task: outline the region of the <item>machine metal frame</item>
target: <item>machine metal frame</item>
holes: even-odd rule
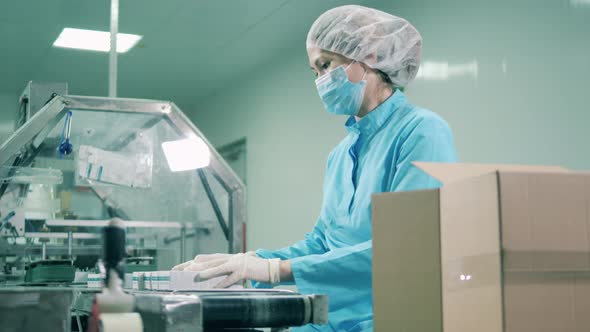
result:
[[[209,199],[214,209],[221,228],[228,242],[228,252],[232,253],[243,251],[245,247],[243,239],[243,224],[245,224],[245,194],[244,185],[204,136],[175,104],[169,101],[81,96],[56,96],[0,146],[0,165],[12,166],[15,156],[20,160],[25,160],[34,156],[41,145],[52,129],[69,110],[82,111],[99,111],[119,113],[140,113],[160,116],[176,130],[178,134],[187,138],[198,136],[206,143],[211,152],[211,160],[208,169],[214,177],[228,194],[229,198],[228,220],[226,221],[218,210],[218,205],[208,183],[203,183]],[[186,234],[185,228],[166,222],[165,227],[180,228],[182,234]],[[200,171],[198,175],[202,181],[207,180]],[[184,237],[180,236],[181,243]],[[100,197],[99,193],[94,193]]]

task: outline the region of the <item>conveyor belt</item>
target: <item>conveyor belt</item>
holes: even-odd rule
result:
[[[326,324],[328,307],[326,295],[304,295],[286,291],[268,290],[236,290],[230,291],[175,292],[153,291],[130,291],[136,298],[136,312],[140,313],[146,324],[146,332],[162,332],[182,330],[191,331],[209,331],[225,329],[234,329],[244,331],[259,328],[276,328],[300,326],[308,324]],[[85,317],[90,313],[94,297],[100,290],[96,290],[71,286],[69,287],[15,287],[0,289],[0,295],[5,297],[11,292],[18,296],[30,296],[27,294],[54,294],[50,292],[59,292],[60,298],[68,299],[66,306],[70,309],[62,311],[65,319],[71,310],[75,315]],[[13,310],[0,304],[0,312],[9,315]],[[43,308],[30,307],[33,316],[37,315]]]
[[[324,323],[327,319],[327,297],[320,295],[304,295],[282,290],[247,289],[249,290],[228,290],[181,292],[173,292],[178,295],[192,295],[198,297],[202,305],[202,323],[204,328],[240,328],[300,326],[311,323]],[[134,293],[165,294],[170,292],[138,291]]]
[[[295,295],[212,295],[201,296],[203,315],[203,324],[204,328],[269,327],[300,326],[311,322],[311,301],[307,296]]]

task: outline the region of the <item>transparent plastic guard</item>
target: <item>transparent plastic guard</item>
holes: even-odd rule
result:
[[[80,145],[75,164],[76,170],[76,186],[83,186],[112,185],[133,188],[140,188],[145,189],[150,188],[152,184],[153,162],[153,135],[148,131],[142,131],[137,136],[135,140],[123,150],[117,151],[111,151],[103,149],[90,145]]]
[[[63,183],[63,176],[62,171],[55,169],[46,169],[26,167],[14,167],[2,166],[0,169],[0,183],[30,184],[56,185]]]
[[[179,110],[159,101],[133,100],[74,96],[64,97],[65,113],[47,107],[12,139],[10,148],[1,145],[5,166],[29,166],[33,167],[0,167],[0,218],[8,220],[18,234],[18,238],[8,240],[11,244],[18,240],[19,246],[2,248],[13,250],[34,250],[41,255],[41,243],[46,243],[49,257],[68,255],[68,241],[72,242],[72,256],[76,257],[101,255],[100,238],[100,226],[95,226],[94,222],[107,221],[114,216],[123,219],[127,225],[127,247],[130,257],[150,257],[158,269],[167,269],[197,254],[241,250],[242,232],[245,212],[241,184],[202,135]],[[60,148],[65,139],[69,139],[72,149],[70,153],[62,154]],[[42,117],[53,112],[53,117]]]

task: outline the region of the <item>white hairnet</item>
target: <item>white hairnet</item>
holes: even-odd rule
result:
[[[309,31],[306,44],[307,48],[315,47],[342,55],[346,57],[366,64],[385,73],[396,86],[402,87],[408,84],[417,74],[421,59],[422,38],[419,32],[406,20],[375,9],[354,5],[347,5],[330,9],[316,19]]]

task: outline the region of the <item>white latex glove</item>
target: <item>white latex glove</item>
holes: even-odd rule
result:
[[[234,254],[205,254],[203,255],[197,255],[194,259],[175,266],[171,269],[174,271],[200,271],[212,267],[220,265],[228,261]]]
[[[225,288],[246,280],[254,280],[260,282],[272,284],[276,284],[280,282],[280,276],[279,278],[280,269],[279,267],[280,259],[262,259],[250,254],[236,254],[223,262],[219,259],[201,263],[194,263],[202,265],[193,271],[199,271],[199,278],[202,280],[210,279],[216,277],[226,275],[227,277],[218,283],[214,288]],[[206,268],[201,270],[204,264],[215,262],[215,264],[211,264]]]

